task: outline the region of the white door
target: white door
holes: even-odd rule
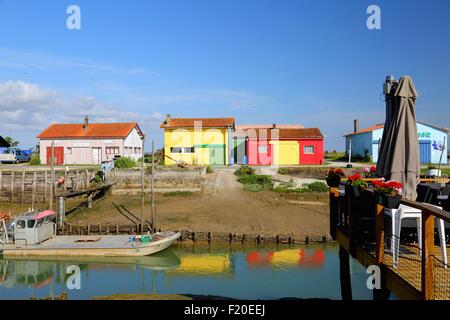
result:
[[[93,164],[101,164],[102,159],[101,158],[101,148],[92,148],[92,152]]]

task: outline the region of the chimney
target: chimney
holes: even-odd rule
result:
[[[166,118],[164,122],[167,126],[170,126],[171,116],[172,115],[168,114],[167,113]]]
[[[84,119],[84,122],[83,127],[84,133],[87,133],[89,122],[88,115],[86,115]]]
[[[359,131],[360,131],[360,126],[359,119],[355,119],[354,122],[354,133],[355,133]]]
[[[277,129],[277,125],[275,124],[273,124],[272,129]]]

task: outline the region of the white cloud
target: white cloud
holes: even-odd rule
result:
[[[64,97],[54,90],[45,88],[38,85],[21,81],[8,81],[0,84],[0,117],[2,120],[2,129],[6,131],[15,131],[28,130],[37,131],[45,129],[50,123],[61,122],[74,123],[82,121],[84,115],[88,115],[92,122],[118,122],[137,121],[142,127],[156,128],[164,118],[160,113],[156,112],[149,114],[142,114],[135,112],[123,111],[116,107],[107,105],[99,101],[92,97],[80,97],[70,98]]]

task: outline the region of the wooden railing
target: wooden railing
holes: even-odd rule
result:
[[[434,298],[434,281],[433,277],[434,259],[434,240],[435,218],[441,219],[450,223],[450,213],[425,203],[421,203],[404,199],[400,203],[418,209],[422,211],[422,244],[421,267],[421,291],[422,299],[429,300]],[[384,261],[384,254],[385,236],[384,207],[375,201],[373,190],[364,190],[365,196],[373,197],[374,202],[373,209],[375,221],[375,258],[376,264],[381,265]],[[354,255],[357,244],[357,239],[358,221],[357,216],[358,212],[352,211],[352,208],[356,201],[362,201],[346,195],[345,201],[348,201],[347,213],[349,218],[348,225],[349,250],[350,254]],[[336,240],[337,224],[339,219],[340,211],[339,207],[340,203],[340,195],[337,188],[331,188],[330,193],[330,235]]]

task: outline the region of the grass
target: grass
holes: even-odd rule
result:
[[[135,167],[137,164],[137,163],[134,159],[127,157],[122,157],[114,161],[114,167],[120,169],[131,168]]]
[[[262,186],[258,184],[245,184],[244,187],[244,191],[253,192],[259,192],[263,190],[264,189],[263,186]]]
[[[289,169],[287,168],[279,168],[278,170],[278,174],[285,175],[287,175],[289,173]]]
[[[165,197],[188,197],[193,195],[195,193],[188,191],[175,191],[173,192],[167,192],[162,194],[164,198]]]
[[[274,192],[281,193],[324,193],[329,191],[328,187],[325,183],[318,181],[312,183],[303,185],[303,187],[297,188],[293,188],[293,184],[291,183],[283,183],[281,184],[277,187],[273,189]]]
[[[249,166],[247,165],[243,165],[245,166],[242,166],[237,170],[233,173],[237,176],[240,177],[246,175],[251,175],[255,173],[255,170]]]
[[[206,167],[206,173],[209,174],[210,174],[214,172],[212,167],[209,165]]]
[[[335,151],[331,152],[326,151],[325,154],[325,159],[333,161],[336,161],[341,159],[345,157],[345,152],[339,152]]]
[[[442,175],[445,175],[450,176],[450,168],[441,168]],[[420,172],[421,172],[422,175],[426,175],[428,170],[427,168],[422,168]]]

